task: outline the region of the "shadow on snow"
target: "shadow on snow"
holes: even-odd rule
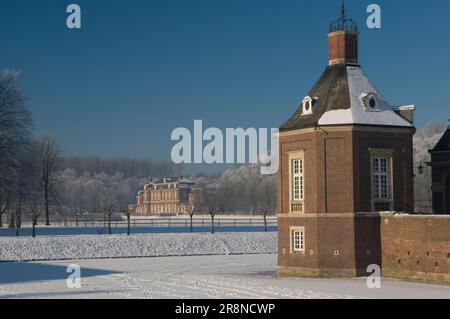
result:
[[[0,263],[0,284],[11,284],[56,280],[65,280],[71,274],[67,272],[67,265],[59,265],[40,263],[14,262],[10,262],[6,263]],[[92,277],[112,274],[117,272],[108,270],[87,268],[81,268],[81,278],[88,277]]]

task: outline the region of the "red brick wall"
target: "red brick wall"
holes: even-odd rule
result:
[[[280,137],[280,168],[278,177],[279,249],[278,262],[280,274],[307,275],[317,276],[326,275],[366,276],[367,265],[376,264],[383,266],[386,274],[392,276],[399,276],[392,270],[397,252],[388,255],[390,245],[394,249],[399,249],[403,233],[393,230],[390,236],[384,234],[384,223],[378,214],[372,214],[370,155],[371,149],[390,149],[393,157],[393,194],[395,211],[413,212],[413,157],[412,137],[414,129],[355,127],[326,127],[299,131],[295,134],[285,134]],[[304,150],[305,168],[305,214],[289,214],[289,152],[299,151]],[[305,253],[291,253],[290,248],[290,226],[305,226]],[[443,236],[450,236],[450,226],[446,224],[448,235]],[[365,211],[369,214],[358,214]]]
[[[450,216],[413,216],[409,215],[397,216],[390,214],[383,214],[381,218],[382,258],[382,262],[383,276],[434,281],[441,281],[450,282]]]
[[[282,267],[301,267],[311,269],[318,269],[318,251],[319,247],[317,223],[317,219],[313,218],[278,218],[278,247],[279,251],[278,258],[278,265]],[[306,249],[305,253],[291,253],[290,248],[290,235],[289,231],[291,226],[302,226],[306,228],[305,237],[305,245]]]
[[[308,212],[313,212],[317,211],[317,196],[318,192],[316,180],[317,180],[317,171],[320,163],[316,158],[316,145],[315,140],[316,132],[302,134],[284,137],[280,137],[280,147],[279,158],[280,165],[278,173],[278,211],[280,214],[289,212],[289,164],[288,152],[303,150],[305,150],[305,193],[309,200],[305,201],[305,210]]]
[[[415,130],[409,129],[392,131],[388,129],[381,128],[376,131],[362,130],[354,130],[354,157],[355,197],[359,199],[355,204],[355,212],[372,212],[371,193],[370,148],[389,149],[393,150],[393,182],[394,188],[393,192],[394,200],[394,211],[410,212],[414,212],[414,183],[413,160],[413,152],[412,137]]]
[[[414,212],[413,146],[412,141],[413,129],[390,129],[379,127],[370,129],[344,129],[340,131],[326,128],[280,137],[280,166],[278,178],[278,214],[285,214],[289,212],[289,165],[288,152],[305,150],[305,213],[345,213],[372,212],[370,157],[370,148],[393,149],[393,181],[394,211]]]
[[[324,276],[363,276],[367,275],[366,270],[368,265],[374,264],[381,265],[380,219],[378,215],[356,217],[351,214],[331,215],[325,214],[300,217],[279,217],[278,244],[279,253],[278,258],[278,266],[282,268],[298,268],[298,271],[288,270],[281,273],[288,274],[294,274]],[[290,248],[290,226],[305,226],[305,253],[291,253]]]
[[[350,215],[346,217],[322,217],[318,218],[319,258],[319,267],[325,275],[329,273],[332,275],[341,271],[355,276],[356,267],[355,266],[355,251],[354,247],[355,243],[354,231],[354,218]]]
[[[358,37],[357,33],[353,32],[335,32],[329,34],[329,61],[338,60],[338,59],[347,60],[350,62],[357,63],[358,59]]]
[[[395,215],[388,213],[379,214],[348,216],[343,215],[336,217],[325,214],[314,216],[293,218],[285,217],[279,217],[279,244],[278,266],[281,274],[316,276],[367,276],[367,267],[372,264],[381,265],[383,277],[450,283],[450,216],[422,215]],[[305,226],[305,253],[293,254],[290,250],[289,226]],[[339,255],[334,254],[334,250],[339,250]]]
[[[355,200],[354,195],[353,162],[353,134],[351,130],[327,132],[323,130],[317,130],[293,135],[280,137],[280,168],[278,174],[278,214],[285,214],[289,212],[289,152],[304,150],[305,162],[305,213],[353,213]]]

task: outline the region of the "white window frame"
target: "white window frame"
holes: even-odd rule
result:
[[[317,99],[317,97],[313,97],[307,96],[303,99],[302,104],[302,115],[308,115],[313,114],[313,108],[315,103],[314,103]],[[309,108],[307,110],[306,105],[309,104]]]
[[[376,212],[376,204],[385,204],[389,205],[389,211],[393,210],[393,150],[387,149],[372,149],[370,159],[370,167],[372,199],[372,210]],[[384,161],[385,165],[381,165]]]
[[[306,185],[306,181],[305,172],[306,172],[305,151],[303,150],[288,152],[289,174],[288,178],[289,196],[289,214],[305,214]]]
[[[291,252],[294,253],[305,253],[306,250],[305,245],[305,228],[303,227],[291,227],[290,230],[290,238]]]
[[[373,184],[374,190],[374,201],[385,201],[390,200],[389,191],[390,186],[389,169],[389,164],[390,160],[389,157],[383,156],[372,157],[372,170],[374,185]]]
[[[291,181],[292,185],[291,187],[292,191],[292,200],[295,201],[303,201],[304,199],[304,162],[303,158],[296,158],[298,159],[294,159],[291,161],[292,169],[292,177]]]

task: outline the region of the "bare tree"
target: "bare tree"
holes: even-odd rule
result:
[[[208,212],[211,218],[211,224],[212,228],[211,233],[214,234],[215,232],[215,224],[214,220],[217,212],[217,208],[215,207],[210,207],[209,209],[208,207]]]
[[[31,217],[32,225],[32,237],[35,238],[36,236],[36,229],[37,221],[40,216],[42,212],[42,207],[37,205],[33,205],[31,204],[28,209],[30,217]]]
[[[127,220],[127,235],[130,236],[131,230],[131,216],[132,210],[128,207],[127,207],[123,210],[123,214],[126,216]]]
[[[18,72],[2,71],[0,73],[0,227],[2,224],[2,215],[9,211],[9,218],[10,226],[15,224],[12,212],[9,210],[12,200],[13,193],[16,181],[15,178],[19,162],[23,155],[24,151],[29,144],[31,137],[30,128],[31,130],[31,114],[25,106],[23,94],[18,81]]]
[[[16,234],[15,232],[16,237],[19,237],[20,235],[21,224],[22,214],[22,209],[21,202],[19,202],[16,209],[15,208],[16,225]]]
[[[14,208],[15,218],[16,236],[20,236],[20,230],[22,222],[22,212],[25,207],[31,217],[33,232],[33,237],[35,237],[35,227],[37,224],[38,219],[41,214],[43,205],[41,176],[40,165],[38,158],[39,150],[37,143],[32,143],[27,148],[20,161],[16,177],[16,185],[14,193]]]
[[[189,215],[190,219],[190,231],[192,234],[193,230],[193,217],[196,212],[197,212],[198,208],[201,198],[201,190],[199,189],[193,189],[190,194],[189,197],[190,197],[189,201],[183,204],[183,208],[185,212]]]
[[[10,195],[7,187],[0,187],[0,228],[4,227],[3,226],[3,220],[2,216],[7,212],[10,207]],[[4,182],[2,181],[0,181],[0,182]]]
[[[214,234],[215,232],[215,226],[214,219],[219,209],[218,196],[218,191],[217,187],[213,185],[209,185],[205,190],[205,192],[203,195],[205,207],[206,207],[207,211],[211,218],[211,228],[212,226],[211,233]]]
[[[48,227],[50,224],[49,214],[51,197],[52,195],[56,199],[57,193],[57,185],[59,178],[59,171],[58,167],[60,160],[61,146],[57,141],[55,137],[45,134],[36,140],[39,147],[40,153],[42,179],[43,191],[45,211],[45,223]]]
[[[266,176],[264,180],[261,178],[259,185],[260,185],[259,193],[263,196],[259,200],[262,210],[264,221],[264,229],[266,233],[268,231],[267,218],[268,214],[275,209],[274,206],[274,196],[273,196],[276,192],[276,188],[274,179],[274,175],[272,179]]]
[[[115,211],[115,205],[112,203],[107,203],[105,207],[105,211],[108,221],[108,234],[112,235],[111,223],[112,217]]]
[[[27,211],[31,220],[32,228],[32,238],[36,237],[36,227],[38,223],[38,220],[43,210],[41,191],[40,187],[41,183],[40,175],[38,169],[39,163],[33,155],[36,148],[31,147],[27,157],[23,162],[20,173],[19,182],[17,192],[15,215],[16,215],[16,236],[19,236],[19,230],[21,226],[21,217],[23,208]]]

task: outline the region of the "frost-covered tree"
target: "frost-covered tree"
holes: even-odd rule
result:
[[[276,205],[276,175],[262,175],[260,172],[260,166],[256,164],[252,165],[242,166],[237,169],[225,171],[217,182],[217,191],[220,195],[218,198],[221,207],[225,212],[256,213],[263,213],[265,209],[268,212],[274,212]]]
[[[5,71],[1,71],[0,74],[0,220],[5,213],[9,210],[12,203],[12,197],[15,191],[17,171],[19,167],[19,163],[30,141],[31,117],[31,113],[26,109],[24,96],[19,84],[17,72]]]
[[[16,236],[19,236],[22,222],[22,216],[24,211],[26,212],[32,223],[33,231],[33,238],[36,234],[35,227],[37,224],[37,220],[41,214],[44,201],[42,196],[41,169],[40,162],[36,159],[38,158],[39,150],[35,142],[28,146],[19,163],[19,168],[16,174],[16,186],[15,188],[13,206],[15,218]]]
[[[414,163],[415,177],[414,181],[415,185],[415,193],[416,211],[424,213],[432,213],[432,201],[431,186],[432,182],[431,177],[431,168],[426,163],[430,161],[430,155],[428,151],[432,149],[440,139],[446,127],[444,123],[438,122],[430,122],[417,132],[414,138]],[[418,170],[420,164],[423,168],[422,175]]]
[[[54,136],[44,134],[35,141],[38,151],[38,159],[41,164],[42,187],[44,199],[45,223],[48,227],[50,224],[50,220],[49,216],[51,203],[55,202],[56,205],[58,194],[58,187],[60,171],[59,167],[61,159],[61,146]]]

